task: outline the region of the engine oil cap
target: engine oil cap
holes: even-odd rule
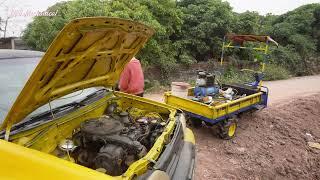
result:
[[[63,151],[65,151],[68,152],[66,151],[71,152],[78,146],[75,146],[73,141],[69,139],[66,139],[62,140],[59,144],[59,148]]]

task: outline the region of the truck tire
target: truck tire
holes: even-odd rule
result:
[[[237,126],[238,119],[235,117],[231,117],[233,118],[229,118],[224,121],[222,121],[219,123],[218,124],[218,133],[220,137],[220,138],[228,140],[228,139],[232,139],[235,135],[236,134]]]

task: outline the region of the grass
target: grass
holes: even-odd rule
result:
[[[233,68],[228,68],[220,79],[221,79],[221,82],[228,83],[238,83],[253,82],[254,80],[254,78],[253,73],[249,72],[241,72],[240,70]],[[263,80],[268,81],[276,80],[287,79],[291,77],[289,71],[282,67],[277,65],[272,64],[268,64],[266,67]]]
[[[272,64],[268,64],[266,67],[265,71],[265,75],[264,80],[270,81],[275,80],[287,79],[291,77],[291,76],[288,70],[280,66]]]

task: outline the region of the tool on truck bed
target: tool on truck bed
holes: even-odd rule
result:
[[[174,93],[170,92],[165,92],[165,102],[170,105],[174,106],[183,110],[188,116],[194,126],[199,126],[204,122],[206,125],[211,126],[218,125],[218,133],[222,139],[229,139],[235,136],[235,134],[237,127],[238,116],[243,113],[250,112],[267,107],[268,95],[268,88],[261,85],[264,75],[265,65],[268,58],[266,56],[268,55],[270,43],[274,43],[278,47],[278,43],[268,36],[248,35],[241,35],[229,34],[224,37],[221,56],[221,66],[224,60],[225,49],[229,48],[250,49],[257,51],[263,52],[265,56],[261,62],[261,70],[257,71],[246,69],[242,69],[242,71],[251,72],[255,81],[242,84],[225,84],[219,81],[218,74],[204,71],[198,71],[197,73],[196,86],[188,89],[188,96],[178,96]],[[246,42],[250,42],[259,45],[254,47],[250,44],[249,46]]]
[[[218,78],[216,78],[217,75],[213,73],[209,73],[205,71],[198,71],[198,76],[196,80],[196,85],[194,88],[193,93],[194,94],[190,93],[189,99],[211,105],[217,105],[222,103],[229,102],[232,100],[238,99],[247,95],[245,94],[240,94],[237,89],[230,87],[224,85],[219,82]]]

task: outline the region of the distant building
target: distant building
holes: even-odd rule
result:
[[[0,38],[0,49],[10,49],[27,50],[31,48],[28,48],[22,39],[18,37],[9,37],[5,38]]]

